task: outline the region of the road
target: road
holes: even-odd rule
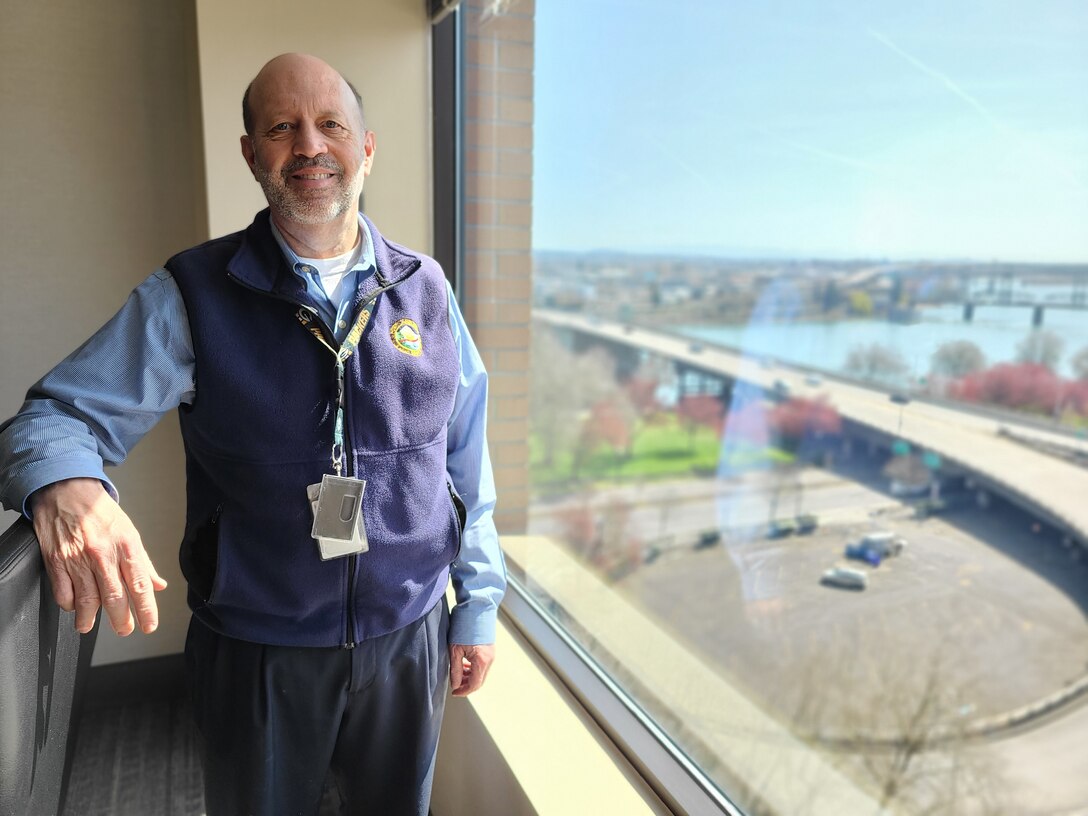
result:
[[[1088,667],[1088,569],[1052,540],[1042,547],[1029,517],[1012,508],[964,511],[954,519],[915,520],[901,502],[863,483],[810,467],[799,474],[803,510],[819,514],[822,528],[815,535],[770,541],[762,537],[777,479],[770,473],[754,474],[740,480],[695,479],[607,489],[591,496],[534,505],[531,532],[565,538],[564,514],[586,504],[600,517],[608,505],[625,504],[629,509],[620,540],[669,541],[659,557],[619,580],[616,587],[628,598],[793,728],[832,735],[859,732],[886,733],[911,714],[931,671],[938,673],[943,715],[961,710],[968,719],[993,717],[1044,698]],[[1066,814],[1088,806],[1088,778],[1077,770],[1088,756],[1088,706],[1074,704],[1038,726],[973,743],[956,754],[965,775],[975,775],[992,792],[1000,791],[1006,813]],[[818,585],[820,572],[841,560],[843,542],[875,528],[894,529],[909,538],[908,552],[870,571],[870,588],[864,593],[847,593]],[[726,506],[735,523],[721,546],[697,551],[692,545],[701,531],[717,526]],[[915,767],[947,763],[945,753],[934,753]],[[778,507],[792,514],[792,499],[784,493]],[[976,800],[955,813],[980,812]],[[707,712],[710,718],[726,718],[725,712]]]
[[[534,309],[534,319],[621,345],[642,350],[730,379],[743,379],[770,391],[776,380],[782,380],[794,394],[823,395],[846,418],[889,435],[900,435],[912,445],[936,452],[949,464],[975,474],[1014,501],[1033,511],[1088,548],[1088,470],[998,435],[1000,426],[1012,426],[1017,433],[1069,445],[1071,440],[1064,434],[1047,432],[1030,425],[1012,423],[965,411],[919,401],[903,406],[890,402],[888,392],[828,378],[817,388],[806,385],[803,372],[762,368],[756,360],[718,348],[642,328],[626,327],[584,315]]]

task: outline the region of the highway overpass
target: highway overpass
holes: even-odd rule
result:
[[[1088,548],[1088,469],[1037,449],[998,431],[1006,427],[1022,440],[1038,440],[1071,449],[1085,444],[1059,432],[1049,432],[1031,423],[1021,423],[915,399],[905,406],[890,402],[888,391],[826,376],[818,389],[805,384],[806,371],[778,364],[772,369],[764,368],[758,359],[692,339],[644,328],[601,320],[591,315],[536,309],[532,319],[620,349],[625,348],[660,356],[688,369],[728,381],[746,381],[771,392],[776,380],[785,383],[793,395],[825,396],[847,422],[875,437],[887,439],[902,438],[915,447],[934,452],[941,456],[943,474],[968,474],[979,490],[987,491],[1019,505],[1084,548]]]

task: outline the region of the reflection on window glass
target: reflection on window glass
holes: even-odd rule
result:
[[[1082,2],[928,3],[589,0],[535,4],[530,540],[510,548],[526,579],[603,665],[733,800],[752,814],[1056,814],[1088,811],[1088,345],[1088,8]]]

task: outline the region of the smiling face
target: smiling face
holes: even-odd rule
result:
[[[370,173],[374,151],[374,135],[365,130],[359,105],[349,86],[335,70],[316,58],[291,53],[270,61],[253,81],[248,94],[252,131],[241,138],[242,151],[277,220],[303,225],[314,225],[354,221],[365,176]]]

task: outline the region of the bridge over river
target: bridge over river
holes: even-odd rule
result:
[[[889,391],[825,376],[817,393],[826,397],[845,420],[872,437],[889,441],[900,437],[915,447],[940,455],[942,473],[968,475],[979,490],[991,492],[1025,509],[1080,546],[1088,549],[1088,468],[1042,451],[1045,446],[1077,450],[1085,444],[1063,433],[1045,430],[1031,423],[997,418],[982,413],[914,399],[906,406],[890,402]],[[535,309],[533,319],[619,349],[625,348],[666,358],[680,366],[713,378],[750,383],[772,392],[776,381],[782,381],[794,394],[816,391],[805,383],[806,372],[780,365],[769,371],[755,359],[730,350],[658,331],[600,320],[590,315]]]

